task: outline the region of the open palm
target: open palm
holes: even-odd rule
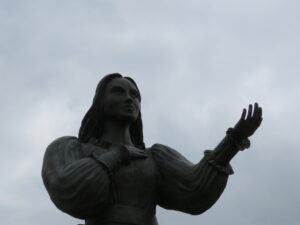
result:
[[[254,110],[252,104],[249,105],[248,110],[248,114],[246,109],[243,109],[243,111],[240,119],[237,123],[234,128],[234,137],[239,140],[242,140],[249,137],[253,135],[256,130],[260,125],[262,121],[262,109],[263,108],[259,107],[258,103],[254,103]]]

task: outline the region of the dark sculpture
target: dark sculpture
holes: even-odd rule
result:
[[[149,148],[144,148],[142,122],[140,108],[141,97],[137,86],[131,78],[123,77],[119,74],[111,74],[104,77],[98,85],[92,106],[83,118],[78,138],[74,137],[63,137],[59,138],[49,145],[45,153],[42,171],[42,175],[45,186],[54,204],[61,210],[76,218],[84,219],[86,225],[125,225],[153,225],[157,224],[155,213],[157,204],[166,209],[178,210],[194,215],[201,214],[212,206],[221,195],[226,185],[228,177],[233,171],[229,163],[236,153],[250,146],[249,138],[259,126],[262,120],[262,110],[256,102],[253,110],[250,104],[247,112],[244,108],[241,118],[233,128],[229,128],[225,137],[214,150],[205,150],[203,159],[195,165],[190,162],[179,153],[171,148],[161,144],[155,144]]]

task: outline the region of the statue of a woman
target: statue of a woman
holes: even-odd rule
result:
[[[96,93],[92,104],[82,121],[78,138],[69,136],[58,138],[48,146],[43,160],[42,176],[45,186],[54,204],[61,210],[76,218],[84,219],[86,225],[157,225],[155,213],[157,205],[167,209],[177,210],[194,215],[201,214],[212,206],[221,195],[226,185],[228,177],[233,171],[229,163],[237,152],[250,146],[249,138],[259,126],[262,120],[262,110],[256,102],[253,110],[250,104],[248,112],[244,109],[241,118],[233,128],[229,128],[225,137],[214,150],[206,150],[201,161],[195,165],[190,162],[178,152],[167,146],[155,143],[152,147],[144,148],[142,122],[140,109],[141,97],[136,83],[130,77],[123,77],[119,74],[111,74],[104,77],[97,86]]]

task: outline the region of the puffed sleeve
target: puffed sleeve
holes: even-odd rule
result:
[[[160,175],[158,193],[158,203],[162,208],[177,210],[194,215],[197,215],[202,213],[211,207],[219,198],[225,188],[228,179],[228,175],[233,173],[231,166],[229,164],[224,167],[218,165],[214,160],[213,152],[209,150],[205,151],[205,155],[199,163],[195,165],[189,161],[179,153],[169,147],[159,144],[152,145],[151,151],[153,158],[156,163]]]
[[[77,218],[84,219],[100,213],[103,208],[110,202],[110,180],[105,166],[101,166],[97,160],[92,157],[88,157],[83,152],[81,143],[74,137],[63,137],[56,140],[49,145],[45,152],[42,170],[42,176],[44,184],[49,194],[51,199],[59,209]]]

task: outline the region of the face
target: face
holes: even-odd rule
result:
[[[139,114],[140,110],[140,104],[139,93],[137,89],[133,83],[128,80],[124,78],[116,78],[111,81],[107,86],[104,95],[104,114],[106,118],[118,120],[123,122],[130,123],[136,120]]]

